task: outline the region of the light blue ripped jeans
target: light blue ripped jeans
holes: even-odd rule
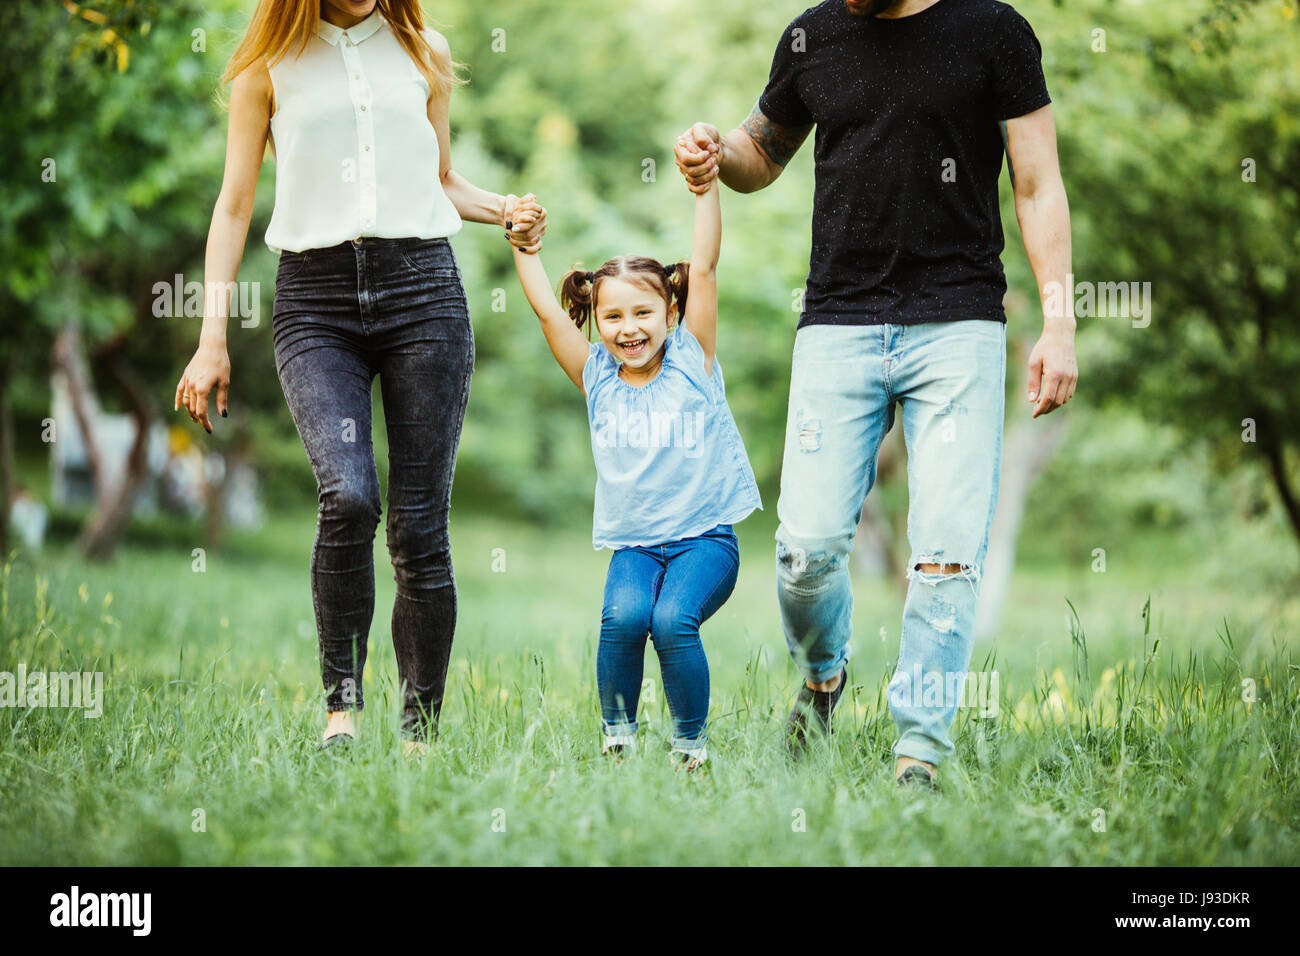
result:
[[[807,678],[818,683],[836,676],[849,658],[853,599],[848,561],[866,495],[874,484],[878,451],[900,404],[908,456],[909,585],[904,611],[898,664],[889,688],[890,709],[900,734],[894,754],[939,764],[954,751],[950,734],[972,653],[978,587],[998,492],[1004,408],[1006,328],[1003,322],[982,319],[908,325],[808,325],[798,331],[795,342],[780,497],[778,503],[777,588],[785,635],[791,655]],[[960,565],[959,573],[924,573],[920,564]]]

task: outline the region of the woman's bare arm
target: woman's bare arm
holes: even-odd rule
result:
[[[537,251],[546,228],[545,209],[526,231],[517,227],[510,218],[519,199],[514,194],[502,195],[479,188],[455,171],[452,165],[449,125],[450,102],[449,95],[440,97],[432,96],[428,102],[428,116],[436,131],[439,150],[439,174],[443,190],[455,207],[463,220],[496,225],[504,230],[507,221],[511,221],[514,228],[506,234],[513,246],[531,252]],[[445,38],[437,31],[429,29],[426,34],[437,56],[450,63],[450,48]]]
[[[183,405],[193,419],[211,433],[207,399],[214,386],[217,390],[216,409],[225,417],[230,376],[226,334],[230,290],[237,278],[253,209],[257,180],[269,133],[272,97],[271,79],[264,65],[249,68],[232,82],[231,89],[226,158],[222,184],[212,215],[205,255],[205,309],[198,348],[178,382],[174,403],[177,410]]]

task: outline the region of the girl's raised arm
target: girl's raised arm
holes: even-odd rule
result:
[[[589,353],[589,343],[556,298],[538,253],[527,254],[515,246],[514,258],[521,285],[532,309],[539,318],[544,335],[555,359],[578,388],[583,390],[583,372]]]
[[[715,177],[706,192],[695,196],[694,237],[689,273],[689,287],[683,320],[687,328],[699,342],[705,354],[705,373],[712,375],[716,348],[717,310],[716,267],[720,252],[721,228],[721,214],[718,183]]]

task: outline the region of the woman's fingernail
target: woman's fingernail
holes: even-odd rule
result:
[[[507,219],[505,223],[505,227],[508,231],[513,228],[512,224],[512,220]]]
[[[227,411],[226,409],[222,409],[220,413],[223,418],[228,416],[227,415]]]

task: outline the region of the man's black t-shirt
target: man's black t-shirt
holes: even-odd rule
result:
[[[1004,147],[998,122],[1035,111],[1050,102],[1041,67],[1041,48],[1029,24],[1011,7],[995,0],[942,0],[914,15],[893,19],[851,16],[843,0],[828,0],[798,16],[787,28],[776,51],[767,86],[757,105],[766,117],[784,127],[815,125],[815,192],[811,256],[804,312],[798,325],[908,323],[965,319],[1006,320],[1001,303],[1007,287],[999,256],[1004,242],[997,195]]]

